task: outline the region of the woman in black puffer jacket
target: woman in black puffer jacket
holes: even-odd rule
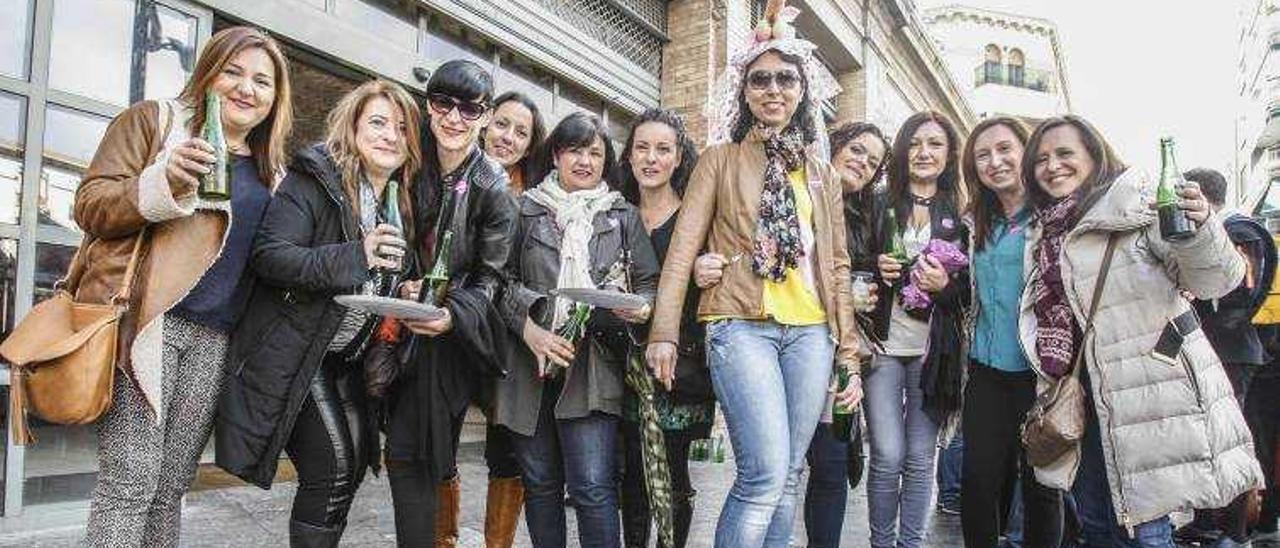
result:
[[[330,115],[327,140],[300,152],[268,207],[254,243],[251,263],[257,278],[245,316],[231,336],[228,378],[220,399],[216,435],[218,465],[261,488],[270,488],[281,450],[287,450],[298,472],[299,485],[290,520],[291,546],[336,546],[345,526],[348,509],[367,466],[376,464],[376,432],[371,429],[363,396],[363,377],[356,362],[377,318],[337,305],[334,295],[375,292],[380,280],[376,269],[399,269],[406,239],[392,226],[378,223],[381,197],[391,181],[411,179],[421,163],[418,142],[418,110],[411,96],[396,84],[377,80],[362,85],[342,99]],[[400,193],[398,206],[404,219],[413,219],[408,191]]]

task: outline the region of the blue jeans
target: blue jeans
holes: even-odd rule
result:
[[[533,437],[511,433],[516,457],[520,464],[525,491],[525,507],[526,523],[534,547],[559,548],[566,545],[565,492],[574,500],[581,547],[615,548],[621,545],[621,530],[618,506],[616,444],[619,418],[596,411],[584,418],[560,420],[554,418],[555,397],[560,391],[547,388],[540,410],[537,428]]]
[[[909,358],[875,355],[872,368],[864,377],[865,404],[870,450],[869,472],[867,484],[871,546],[875,548],[917,548],[923,545],[929,515],[933,483],[933,469],[939,427],[923,410],[923,393],[920,384],[923,361],[921,357]]]
[[[961,487],[963,471],[964,441],[962,434],[957,433],[952,439],[949,445],[943,449],[940,455],[936,473],[936,477],[938,489],[938,505],[952,509],[959,509],[961,498]]]
[[[849,442],[842,441],[836,437],[829,423],[821,423],[818,427],[810,444],[806,457],[810,471],[804,502],[804,518],[809,548],[834,548],[839,546],[848,493],[847,481],[848,477]]]
[[[1101,434],[1087,377],[1080,379],[1086,389],[1087,428],[1083,442],[1080,466],[1073,489],[1085,544],[1089,548],[1117,547],[1130,548],[1174,548],[1171,522],[1167,516],[1136,525],[1132,539],[1126,530],[1117,520],[1106,470],[1102,445]]]
[[[827,400],[827,390],[833,371],[834,342],[826,325],[788,326],[770,321],[731,320],[712,321],[706,328],[708,359],[713,385],[727,425],[736,463],[736,476],[718,520],[715,541],[716,548],[787,547],[793,531],[796,500],[806,452]]]

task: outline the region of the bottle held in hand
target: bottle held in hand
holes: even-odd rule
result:
[[[1176,164],[1173,139],[1169,137],[1160,138],[1161,170],[1157,191],[1156,200],[1161,236],[1165,241],[1177,241],[1192,237],[1195,232],[1192,224],[1185,211],[1179,207],[1180,198],[1178,192],[1185,185],[1185,181]]]
[[[200,137],[214,148],[215,163],[210,168],[210,172],[202,176],[197,191],[198,197],[203,200],[213,202],[230,200],[231,194],[231,186],[229,158],[229,153],[221,118],[221,97],[211,90],[206,95],[205,121]]]

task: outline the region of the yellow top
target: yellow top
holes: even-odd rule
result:
[[[805,282],[804,275],[799,268],[789,268],[783,281],[777,282],[766,279],[763,283],[762,307],[764,312],[760,318],[742,315],[708,315],[699,317],[699,321],[708,322],[726,319],[755,319],[770,318],[778,323],[795,326],[825,324],[826,316],[823,305],[814,292]],[[795,196],[797,213],[802,230],[807,230],[812,235],[812,226],[813,206],[806,182],[806,175],[803,168],[789,173],[788,178]],[[811,260],[810,254],[814,252],[810,245],[801,261]]]
[[[762,304],[765,315],[772,317],[777,323],[796,326],[821,324],[826,322],[826,316],[823,305],[812,288],[806,284],[805,277],[799,268],[788,268],[783,280],[779,282],[766,279],[763,285],[763,295]],[[787,174],[795,196],[796,210],[802,230],[810,235],[806,240],[812,241],[812,228],[813,206],[807,185],[805,170],[800,169]],[[813,246],[809,245],[800,261],[812,261]]]

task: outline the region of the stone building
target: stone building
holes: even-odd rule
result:
[[[925,23],[939,43],[942,53],[956,80],[962,86],[979,116],[1010,115],[1021,117],[1033,127],[1040,121],[1050,116],[1073,112],[1064,48],[1056,26],[1049,20],[958,5],[950,5],[927,10],[923,16]]]
[[[325,116],[338,97],[373,75],[398,81],[420,94],[431,69],[446,59],[469,58],[492,71],[499,91],[520,89],[537,101],[550,125],[575,110],[599,114],[620,142],[632,118],[645,108],[667,106],[684,114],[700,141],[706,130],[700,114],[709,88],[731,52],[745,43],[764,0],[0,0],[0,157],[0,337],[35,304],[50,294],[82,239],[70,212],[79,180],[111,118],[137,100],[174,96],[188,77],[200,48],[215,30],[246,23],[266,29],[285,43],[295,85],[295,148],[321,136]],[[963,88],[952,79],[911,0],[791,0],[802,11],[798,31],[820,45],[823,61],[845,90],[827,109],[830,120],[865,119],[879,123],[890,136],[912,111],[938,109],[966,130],[976,122]],[[3,456],[3,515],[9,517],[53,503],[87,506],[97,467],[94,428],[35,424],[40,443],[25,449],[7,442]]]
[[[1238,81],[1239,102],[1234,112],[1236,132],[1234,172],[1228,179],[1235,184],[1234,192],[1243,210],[1280,218],[1280,188],[1272,190],[1280,180],[1280,53],[1280,4],[1274,0],[1239,0],[1241,28],[1239,36]]]

